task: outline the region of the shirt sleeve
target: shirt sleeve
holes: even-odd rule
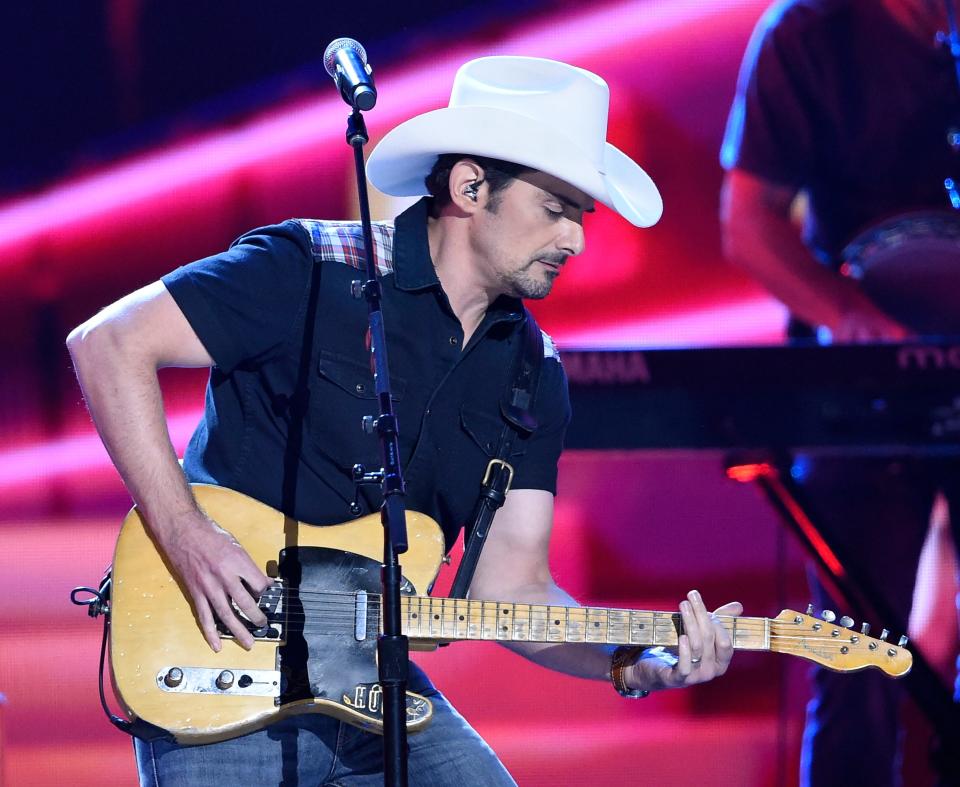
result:
[[[558,462],[562,451],[565,433],[571,417],[567,378],[558,357],[544,358],[535,411],[539,425],[535,432],[523,442],[524,452],[516,468],[512,489],[542,489],[556,495],[557,485]]]
[[[753,33],[741,66],[736,95],[730,113],[721,150],[721,164],[727,170],[737,168],[781,184],[802,188],[815,157],[813,119],[818,116],[812,104],[816,95],[816,65],[806,47],[809,8],[779,3],[762,18]]]
[[[228,250],[181,267],[163,277],[162,281],[220,370],[227,375],[242,363],[257,363],[266,359],[289,338],[294,327],[302,317],[308,295],[310,271],[314,263],[308,236],[299,224],[290,220],[279,225],[260,228],[240,237]]]

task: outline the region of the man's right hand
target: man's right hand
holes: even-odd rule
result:
[[[101,437],[141,512],[145,512],[152,536],[185,587],[204,637],[215,652],[222,649],[214,618],[215,614],[244,648],[252,648],[253,637],[239,619],[230,601],[257,626],[266,624],[255,598],[272,583],[234,538],[199,511],[169,438],[157,372],[162,366],[209,367],[215,362],[162,282],[157,281],[129,295],[98,313],[72,331],[67,341],[88,407]]]
[[[171,526],[154,529],[160,547],[189,594],[199,625],[208,644],[216,653],[221,650],[222,644],[216,628],[215,616],[228,628],[239,643],[248,651],[253,645],[253,637],[234,610],[232,603],[256,626],[266,625],[267,619],[257,603],[258,596],[272,584],[272,580],[264,574],[234,537],[200,511],[184,517]]]

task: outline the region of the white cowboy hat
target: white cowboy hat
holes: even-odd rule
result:
[[[609,94],[606,82],[589,71],[547,59],[512,56],[495,56],[468,61],[456,73],[448,107],[416,116],[391,130],[370,154],[367,164],[368,179],[384,193],[395,196],[428,195],[424,181],[440,153],[459,153],[481,155],[520,164],[560,178],[621,214],[635,226],[646,227],[655,224],[662,214],[662,200],[656,186],[643,169],[622,152],[606,142]]]

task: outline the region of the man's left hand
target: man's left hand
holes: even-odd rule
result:
[[[719,607],[712,614],[707,610],[698,591],[692,590],[680,605],[684,633],[680,635],[676,651],[655,648],[645,651],[639,660],[625,672],[626,683],[632,688],[652,690],[690,686],[708,681],[725,673],[733,657],[733,645],[730,634],[721,619],[740,616],[743,610],[740,602],[732,602]]]

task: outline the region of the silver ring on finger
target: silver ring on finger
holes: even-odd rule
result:
[[[700,663],[701,663],[702,659],[701,657],[691,657],[691,664],[696,667],[699,667]]]

